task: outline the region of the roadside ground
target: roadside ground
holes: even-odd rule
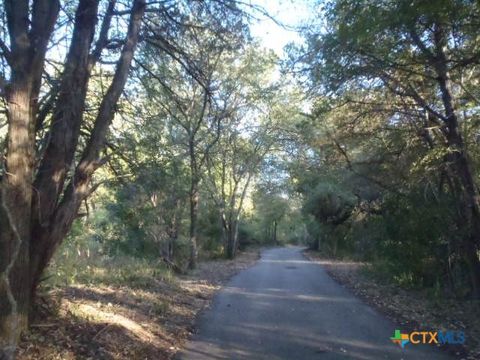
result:
[[[253,265],[260,255],[258,249],[250,249],[239,254],[235,260],[218,260],[201,262],[195,271],[187,275],[177,276],[163,270],[146,272],[149,276],[137,277],[130,276],[126,282],[91,284],[78,284],[52,289],[40,302],[41,316],[32,324],[31,329],[23,338],[18,350],[17,360],[122,359],[171,359],[192,332],[197,314],[208,305],[215,292],[229,279],[239,271]],[[109,276],[107,268],[105,279]]]
[[[452,330],[465,332],[466,341],[464,346],[456,345],[444,349],[459,358],[471,360],[480,359],[480,304],[475,301],[452,299],[442,299],[429,295],[426,291],[405,289],[395,285],[380,282],[372,276],[369,264],[365,263],[327,258],[319,253],[308,250],[303,253],[307,258],[322,265],[330,276],[339,283],[350,289],[353,293],[378,310],[391,320],[399,325],[403,331],[424,330]]]

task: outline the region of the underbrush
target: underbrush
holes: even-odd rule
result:
[[[165,282],[171,282],[175,280],[171,271],[162,261],[158,259],[135,257],[120,253],[114,254],[105,253],[99,244],[94,241],[85,241],[80,244],[78,242],[66,241],[56,253],[45,275],[43,283],[44,288],[53,288],[72,285],[106,285],[127,286],[135,288],[143,288],[148,287],[154,279]]]
[[[311,234],[310,247],[317,248],[333,258],[343,260],[347,258],[372,264],[367,269],[368,275],[383,284],[390,284],[404,288],[425,291],[432,298],[436,297],[466,299],[472,295],[469,267],[460,248],[469,232],[459,226],[458,219],[453,211],[452,199],[446,195],[442,198],[430,198],[418,189],[414,189],[405,196],[390,195],[375,203],[359,205],[351,213],[348,219],[340,224],[321,223],[313,218],[308,229]]]

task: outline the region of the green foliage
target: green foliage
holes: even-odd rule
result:
[[[448,257],[448,237],[459,236],[452,228],[454,223],[449,208],[449,202],[441,203],[423,198],[422,194],[417,192],[406,198],[391,197],[386,199],[384,205],[385,213],[382,218],[383,228],[376,247],[377,266],[388,276],[401,285],[431,287],[440,282],[448,285],[448,266],[446,262]]]
[[[98,241],[98,237],[89,231],[89,233],[81,235],[74,233],[64,242],[54,257],[44,277],[43,287],[48,288],[69,285],[126,285],[136,288],[148,288],[155,281],[174,281],[171,271],[158,259],[153,259],[133,257],[123,253],[110,254]],[[85,230],[85,225],[80,226],[77,222],[76,228]]]
[[[206,203],[202,208],[199,220],[199,242],[203,252],[206,257],[220,257],[223,255],[222,232],[219,213],[214,204],[210,203]]]
[[[340,187],[332,183],[320,183],[309,193],[304,205],[304,211],[309,214],[313,215],[317,221],[327,224],[340,224],[347,220],[354,205],[355,200],[352,194],[350,194]]]
[[[239,225],[238,235],[239,239],[239,245],[240,249],[242,249],[250,245],[255,245],[259,244],[259,242],[256,238],[256,234],[252,224],[252,220],[251,218],[249,219],[244,219]]]
[[[240,247],[255,244],[304,243],[329,255],[371,261],[377,277],[408,287],[426,287],[463,293],[469,277],[461,242],[469,236],[464,215],[466,202],[455,156],[462,153],[472,165],[473,183],[478,181],[476,170],[480,164],[478,141],[479,114],[478,71],[478,4],[462,1],[368,1],[336,0],[323,3],[320,15],[327,21],[320,27],[305,27],[305,48],[289,47],[294,70],[300,70],[302,87],[275,78],[276,56],[248,39],[243,19],[236,13],[216,21],[211,15],[222,13],[213,3],[192,4],[186,10],[209,9],[191,17],[192,25],[167,34],[185,50],[171,53],[152,41],[141,45],[136,57],[135,75],[119,108],[122,116],[114,120],[115,129],[109,136],[108,167],[96,175],[98,180],[107,180],[105,188],[90,201],[88,217],[77,221],[53,268],[67,283],[102,281],[103,266],[123,267],[112,274],[112,281],[128,281],[145,287],[160,256],[183,267],[187,264],[195,232],[201,257],[219,257],[227,254],[229,244],[237,240]],[[457,117],[460,142],[452,146],[445,95],[445,87],[450,88]],[[75,264],[76,257],[87,264],[79,270]],[[190,210],[198,195],[198,214]],[[166,311],[160,303],[158,313]],[[96,93],[102,87],[95,83]],[[442,86],[442,79],[451,83]]]
[[[150,228],[157,220],[157,210],[148,199],[144,189],[134,184],[131,184],[125,187],[121,187],[115,194],[115,201],[107,204],[104,213],[100,212],[101,219],[96,219],[99,229],[103,234],[103,240],[108,248],[110,253],[119,253],[130,254],[131,256],[157,258],[160,254],[160,244],[156,242],[157,239],[151,235]]]
[[[449,0],[436,2],[414,1],[362,1],[337,0],[324,3],[319,9],[326,22],[309,26],[305,31],[306,48],[290,47],[291,65],[303,75],[313,99],[309,116],[295,124],[298,136],[294,145],[298,151],[288,167],[297,191],[303,196],[303,209],[311,246],[338,256],[350,256],[374,262],[377,275],[405,286],[430,288],[465,295],[465,288],[470,288],[474,296],[480,286],[480,270],[478,224],[478,165],[480,157],[478,150],[478,88],[473,80],[479,73],[475,59],[478,53],[478,28],[477,24],[480,8],[476,2]],[[467,277],[473,279],[468,286]],[[464,78],[467,72],[473,77]]]

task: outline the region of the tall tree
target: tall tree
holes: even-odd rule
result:
[[[219,99],[217,95],[219,85],[219,69],[227,53],[237,47],[241,46],[243,39],[243,24],[239,14],[224,18],[219,24],[210,24],[204,21],[204,16],[200,13],[196,20],[199,26],[192,26],[180,34],[179,42],[190,44],[188,54],[183,54],[185,60],[181,62],[168,60],[161,55],[162,48],[153,40],[138,61],[146,76],[142,82],[148,93],[157,100],[158,107],[166,116],[166,121],[170,123],[178,144],[182,146],[188,158],[190,174],[189,208],[190,216],[190,255],[189,268],[196,268],[198,253],[198,224],[200,193],[200,186],[208,154],[216,144],[220,136],[221,124],[223,120],[227,118],[230,111],[226,104]],[[238,30],[238,34],[232,35],[232,29]],[[157,62],[158,57],[162,59],[161,66]],[[232,28],[226,30],[228,23]]]
[[[5,1],[3,9],[7,18],[8,39],[1,42],[2,56],[9,68],[4,72],[9,76],[1,81],[6,105],[8,132],[6,139],[6,153],[1,182],[0,239],[0,272],[1,276],[0,295],[0,358],[12,359],[20,333],[26,328],[32,298],[41,276],[55,250],[69,230],[81,203],[91,192],[89,185],[94,172],[103,162],[99,157],[108,128],[114,116],[116,105],[126,83],[130,66],[138,40],[145,7],[145,0],[134,0],[127,11],[118,13],[115,9],[116,1],[112,0],[106,5],[101,25],[98,30],[99,0],[80,0],[76,8],[69,48],[54,95],[42,102],[42,74],[49,73],[45,63],[49,45],[59,46],[53,31],[57,22],[60,6],[58,1],[33,1],[32,7],[27,0],[15,1]],[[100,60],[103,50],[110,44],[109,31],[113,16],[129,16],[125,29],[125,37],[121,43],[120,55],[115,64],[114,75],[96,114],[92,130],[83,149],[78,147],[81,127],[83,122],[88,84],[94,66]],[[47,143],[40,151],[36,146],[36,140],[42,128],[48,126],[45,137],[40,143]],[[73,162],[76,154],[80,154],[77,164]],[[98,39],[94,44],[95,33]]]
[[[224,251],[227,257],[234,258],[238,245],[238,226],[245,199],[254,178],[257,173],[264,158],[275,142],[275,121],[270,116],[270,106],[275,96],[277,84],[272,80],[272,72],[276,59],[274,54],[259,50],[255,44],[251,44],[240,51],[236,51],[228,55],[231,60],[223,61],[219,71],[219,78],[216,96],[217,102],[222,103],[227,115],[220,129],[219,139],[214,148],[207,156],[207,162],[205,179],[207,188],[219,211],[222,228]]]
[[[344,101],[355,103],[359,112],[358,120],[362,119],[361,112],[373,114],[383,114],[383,121],[387,126],[410,121],[419,130],[412,135],[421,137],[429,148],[443,154],[443,161],[437,168],[439,188],[456,197],[457,227],[466,232],[461,241],[452,245],[469,266],[473,297],[480,297],[480,260],[478,256],[480,245],[480,204],[476,175],[472,166],[472,149],[468,144],[471,140],[466,131],[475,117],[478,101],[471,89],[471,80],[478,72],[479,55],[477,22],[479,11],[478,3],[462,1],[444,1],[433,3],[418,1],[409,1],[370,3],[339,0],[330,3],[325,10],[327,21],[326,31],[320,37],[318,30],[312,29],[307,37],[309,41],[308,49],[303,59],[309,68],[311,83],[317,93],[335,92],[339,96],[347,94]],[[354,98],[348,95],[353,90],[357,91]],[[393,96],[388,100],[386,94]],[[342,144],[338,148],[342,153]]]
[[[249,134],[247,139],[247,130],[231,129],[228,133],[224,131],[215,152],[209,156],[208,160],[206,181],[213,199],[219,211],[222,228],[224,252],[228,258],[234,258],[238,247],[238,227],[245,200],[254,177],[258,172],[263,159],[270,150],[273,144],[271,129],[257,129]]]
[[[175,75],[169,81],[176,82],[175,86],[169,87],[165,98],[157,92],[157,99],[168,115],[170,123],[174,125],[176,132],[180,131],[179,141],[184,147],[189,162],[190,182],[189,199],[190,221],[190,257],[189,268],[195,268],[198,254],[197,242],[199,201],[200,193],[200,184],[207,154],[217,141],[219,136],[220,125],[223,115],[215,110],[215,106],[212,101],[211,89],[213,82],[213,76],[214,68],[219,61],[219,53],[213,63],[209,63],[203,66],[213,66],[208,70],[208,74],[203,84],[198,83],[197,80],[193,79],[179,67],[174,71]],[[156,94],[151,89],[151,94]],[[212,59],[204,59],[209,62]]]

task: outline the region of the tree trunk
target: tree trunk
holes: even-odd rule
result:
[[[462,174],[459,176],[462,187],[463,195],[460,201],[461,203],[462,217],[461,221],[465,226],[468,231],[464,238],[460,247],[463,251],[462,257],[466,260],[470,274],[472,293],[472,298],[476,299],[480,299],[480,260],[478,254],[480,247],[480,207],[478,201],[479,196],[477,193],[472,174],[464,152],[451,154],[455,161],[454,165],[457,169],[457,173]]]
[[[470,164],[467,150],[461,132],[458,127],[459,123],[456,111],[456,105],[449,72],[450,61],[447,50],[449,45],[448,34],[445,29],[445,25],[441,23],[439,18],[433,27],[432,51],[414,31],[411,32],[413,41],[423,53],[425,57],[436,72],[436,78],[445,116],[434,115],[445,124],[442,133],[445,137],[448,153],[445,157],[446,165],[451,171],[453,180],[458,182],[458,191],[453,194],[459,207],[458,222],[462,228],[467,228],[467,235],[461,240],[461,244],[455,244],[457,249],[462,249],[459,254],[469,265],[473,298],[480,298],[480,261],[478,254],[480,247],[480,196]],[[414,97],[419,106],[424,106],[424,101],[419,101],[418,96]]]
[[[461,247],[464,251],[463,257],[469,265],[472,289],[472,296],[476,299],[480,299],[480,260],[478,254],[480,247],[480,197],[469,162],[467,151],[462,135],[458,127],[458,118],[456,112],[454,98],[452,94],[451,83],[448,67],[449,60],[445,51],[448,40],[442,24],[436,23],[434,29],[434,41],[436,49],[436,56],[432,61],[438,75],[437,80],[440,90],[442,101],[446,116],[444,121],[448,129],[446,133],[447,145],[449,152],[447,156],[449,163],[457,176],[461,185],[461,198],[457,200],[460,202],[462,212],[461,216],[465,223],[469,233],[464,239]]]
[[[12,359],[21,332],[26,329],[28,323],[30,278],[29,273],[30,223],[34,153],[34,133],[32,128],[31,99],[32,83],[26,72],[17,72],[8,95],[8,118],[9,126],[7,138],[8,139],[5,172],[1,183],[0,236],[0,248],[2,256],[0,258],[0,359]]]
[[[277,222],[278,221],[274,220],[273,225],[273,243],[276,245],[278,245],[277,236]]]
[[[59,12],[59,2],[55,0],[35,0],[31,8],[26,0],[9,0],[5,5],[11,49],[1,49],[10,67],[11,76],[6,89],[8,130],[5,163],[5,173],[1,180],[0,209],[0,311],[0,359],[12,359],[19,336],[27,325],[31,302],[41,275],[57,247],[67,234],[76,215],[81,202],[90,194],[88,185],[94,170],[102,164],[97,159],[104,142],[107,129],[113,117],[117,101],[124,87],[137,42],[139,30],[145,7],[145,0],[134,0],[125,44],[122,50],[111,86],[102,102],[90,139],[71,182],[62,196],[63,183],[77,147],[78,133],[82,119],[86,88],[91,67],[99,52],[89,58],[89,51],[96,24],[98,0],[80,0],[77,10],[71,46],[62,79],[63,91],[59,95],[52,117],[51,139],[40,166],[36,184],[32,187],[35,163],[35,132],[40,122],[38,101],[46,51]],[[109,22],[104,21],[99,39],[106,39]],[[109,7],[110,15],[105,19],[111,19],[114,1],[110,1]],[[36,189],[34,197],[31,189]]]
[[[236,256],[236,252],[238,248],[238,221],[232,220],[234,221],[229,222],[226,229],[225,230],[226,236],[227,234],[226,243],[226,252],[227,258],[232,259]]]
[[[61,197],[59,193],[55,198],[55,208],[45,224],[41,223],[35,229],[35,243],[42,245],[36,247],[35,255],[32,259],[31,270],[32,285],[31,292],[33,298],[43,272],[57,248],[68,233],[76,216],[82,201],[90,195],[91,191],[89,187],[93,174],[103,163],[99,156],[103,148],[109,126],[114,117],[116,105],[124,88],[137,43],[141,24],[145,8],[145,0],[135,0],[132,7],[126,39],[117,63],[113,79],[100,105],[91,134],[72,178]]]
[[[71,166],[76,149],[82,121],[88,82],[90,76],[89,61],[89,54],[95,28],[98,9],[98,1],[86,0],[81,0],[76,11],[73,34],[61,82],[58,96],[52,116],[51,128],[49,132],[49,141],[42,157],[34,184],[36,195],[32,200],[32,234],[33,234],[30,264],[30,270],[32,278],[32,301],[34,301],[36,289],[41,275],[57,246],[64,238],[53,238],[53,220],[59,198],[64,188],[64,181]]]
[[[197,224],[198,218],[199,196],[199,188],[198,190],[199,183],[198,179],[193,179],[191,184],[191,188],[189,196],[190,206],[190,250],[189,269],[195,269],[197,265],[198,254],[197,241]]]
[[[59,6],[58,1],[37,0],[30,9],[28,0],[5,1],[4,9],[7,19],[8,32],[10,39],[10,49],[2,49],[2,54],[10,68],[10,78],[8,82],[2,78],[3,92],[6,102],[8,128],[4,172],[0,186],[0,353],[0,359],[12,359],[21,333],[28,326],[28,315],[30,308],[30,287],[29,264],[30,259],[32,186],[35,158],[35,117],[38,106],[38,99],[48,41],[58,14]]]
[[[178,236],[178,225],[177,216],[175,212],[172,219],[172,223],[170,225],[170,229],[168,232],[167,254],[167,256],[168,260],[172,261],[174,256],[174,245],[177,240]]]
[[[178,200],[174,194],[173,196],[176,200],[173,201],[174,205],[173,204],[172,215],[168,220],[167,227],[167,234],[168,236],[166,252],[166,256],[168,260],[173,261],[174,255],[174,248],[176,241],[177,243],[178,236],[180,229],[180,221],[181,217],[180,213],[182,204],[179,198]]]

